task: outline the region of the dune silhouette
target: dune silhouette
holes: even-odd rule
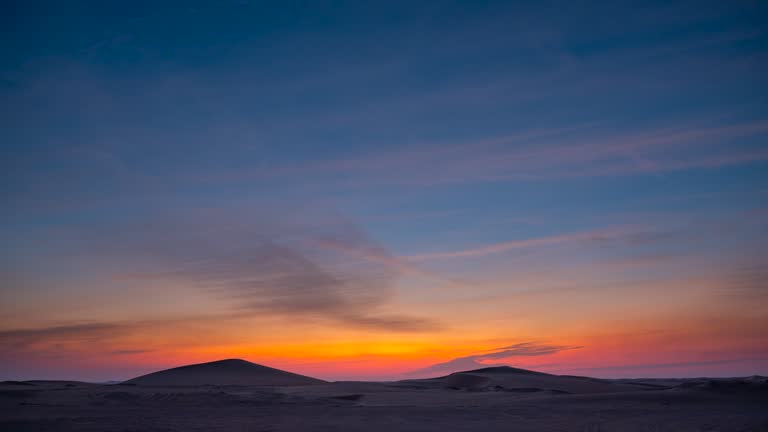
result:
[[[254,385],[277,386],[309,385],[324,383],[325,381],[253,363],[240,359],[227,359],[205,363],[183,366],[156,372],[130,379],[126,383],[141,385],[164,386],[230,385]]]
[[[426,387],[455,389],[473,391],[541,392],[568,393],[606,393],[637,390],[634,386],[586,377],[559,375],[555,375],[524,369],[505,366],[496,366],[457,372],[438,378],[406,380],[402,382],[413,384],[422,385]]]
[[[547,373],[507,366],[497,366],[495,367],[489,367],[471,370],[460,372],[461,373],[484,373],[507,374],[516,374],[539,375],[547,375],[551,376],[552,375]]]

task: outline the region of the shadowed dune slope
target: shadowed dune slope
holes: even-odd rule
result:
[[[228,385],[255,385],[278,386],[308,385],[325,383],[325,381],[264,366],[239,359],[228,359],[213,362],[183,366],[152,373],[131,379],[125,382],[139,385],[166,386]]]
[[[482,390],[489,386],[491,379],[488,377],[466,373],[456,373],[448,376],[443,379],[443,386],[451,388],[471,390]]]

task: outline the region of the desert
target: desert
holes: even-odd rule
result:
[[[45,381],[3,382],[0,386],[0,430],[7,431],[417,431],[738,431],[768,431],[768,385],[765,377],[719,379],[641,380],[610,380],[571,376],[559,376],[506,367],[494,367],[451,374],[443,377],[386,382],[327,382],[274,369],[241,360],[232,359],[168,370],[114,384],[93,384],[70,381]]]
[[[419,0],[0,0],[0,431],[141,432],[418,432],[768,432],[768,0]]]

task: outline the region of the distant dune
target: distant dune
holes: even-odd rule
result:
[[[443,377],[421,380],[408,380],[403,382],[424,385],[430,387],[438,387],[461,390],[478,391],[541,392],[578,394],[587,393],[605,393],[637,390],[637,387],[633,385],[586,377],[553,375],[529,370],[504,366],[457,372]]]
[[[325,381],[253,363],[239,359],[228,359],[213,362],[183,366],[152,373],[134,378],[125,382],[132,384],[158,386],[187,386],[210,385],[249,385],[282,386],[308,385],[325,383]]]
[[[550,374],[524,369],[507,366],[496,366],[492,367],[489,367],[466,371],[458,372],[461,373],[475,373],[498,374],[523,374],[530,375],[549,376],[553,376]]]

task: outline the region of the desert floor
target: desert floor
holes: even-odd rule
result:
[[[71,382],[7,382],[0,384],[0,431],[368,431],[648,431],[768,431],[768,394],[764,385],[741,381],[613,381],[566,378],[562,389],[493,385],[472,389],[473,377],[463,377],[460,381],[416,380],[386,383],[342,382],[303,386],[279,387],[255,386],[201,386],[157,387],[120,384],[106,385]]]

